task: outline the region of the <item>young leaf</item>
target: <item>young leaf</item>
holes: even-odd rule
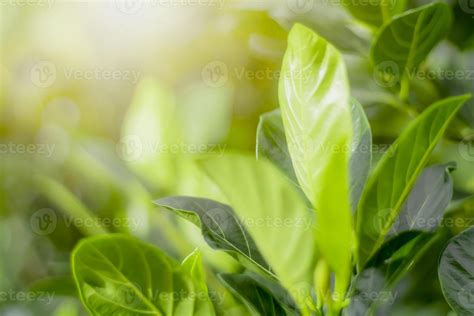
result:
[[[316,248],[314,243],[313,218],[304,201],[300,195],[282,174],[269,162],[265,160],[256,160],[251,156],[231,154],[218,158],[212,158],[200,162],[202,167],[212,180],[218,185],[239,218],[252,237],[261,253],[279,279],[299,303],[307,298],[309,288],[312,284],[312,270],[314,266],[316,254]]]
[[[446,99],[435,103],[419,116],[402,134],[384,155],[370,177],[362,195],[357,214],[357,233],[359,237],[359,267],[363,266],[372,255],[380,248],[401,210],[404,203],[434,148],[442,136],[449,123],[459,109],[470,96],[460,96]]]
[[[371,167],[372,155],[371,146],[372,148],[372,135],[369,123],[363,108],[358,101],[352,98],[351,107],[353,134],[351,149],[350,164],[350,184],[351,204],[353,212],[357,209],[357,205],[359,201]]]
[[[104,235],[85,239],[77,245],[72,254],[72,269],[76,284],[83,304],[92,315],[110,315],[114,314],[127,315],[186,315],[193,316],[196,310],[201,310],[204,303],[208,302],[208,298],[196,294],[195,287],[201,291],[205,285],[189,278],[192,273],[185,261],[184,268],[157,248],[128,236],[120,235]],[[203,300],[197,303],[196,299]],[[212,307],[207,308],[209,312]]]
[[[197,250],[194,251],[184,259],[181,265],[181,271],[182,275],[191,279],[194,287],[194,293],[196,294],[196,298],[194,302],[193,316],[201,316],[214,315],[215,313],[213,305],[210,299],[206,282],[206,278],[204,268],[202,264],[202,256],[199,250],[195,249]]]
[[[244,273],[245,274],[220,274],[219,277],[229,290],[243,302],[252,313],[259,315],[282,316],[291,315],[295,315],[295,313],[291,314],[287,313],[281,303],[267,290],[251,277]]]
[[[378,34],[372,47],[371,53],[374,64],[377,70],[385,72],[390,70],[394,80],[401,79],[402,84],[402,88],[409,79],[409,75],[413,73],[421,62],[425,59],[433,47],[448,33],[452,18],[450,8],[446,3],[436,2],[411,10],[407,11],[402,14],[397,16],[389,23],[384,25]]]
[[[272,272],[257,248],[254,241],[238,218],[234,214],[234,210],[229,206],[209,199],[180,196],[161,198],[154,203],[172,211],[200,227],[205,240],[214,249],[219,249],[228,252],[234,256],[248,268],[254,271],[255,267],[273,277]]]
[[[298,182],[296,176],[291,160],[285,135],[283,123],[281,116],[280,109],[275,109],[277,110],[261,115],[257,131],[257,160],[261,157],[267,158],[269,160],[276,166],[293,182],[297,185]]]
[[[339,52],[325,40],[304,26],[296,24],[289,33],[288,47],[284,57],[279,85],[279,98],[284,126],[290,154],[298,181],[302,189],[315,208],[317,220],[316,236],[318,247],[330,267],[337,274],[336,289],[342,298],[351,275],[351,258],[354,245],[349,190],[349,150],[352,140],[349,86],[345,66]]]
[[[452,239],[443,253],[438,269],[439,278],[444,295],[449,304],[459,316],[466,316],[474,314],[474,227],[471,227]]]
[[[378,26],[391,19],[392,16],[402,12],[405,8],[406,4],[406,0],[382,0],[368,1],[365,5],[361,5],[361,3],[350,0],[343,0],[342,3],[350,12],[354,17],[371,25]]]

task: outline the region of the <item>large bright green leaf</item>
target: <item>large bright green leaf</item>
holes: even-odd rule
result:
[[[269,275],[273,275],[270,268],[261,255],[254,241],[247,231],[230,206],[211,200],[202,198],[179,196],[168,197],[157,200],[155,204],[166,208],[176,213],[201,228],[202,233],[206,241],[212,248],[226,251],[233,255],[240,261],[250,269],[255,268],[251,266],[252,264]]]
[[[84,305],[92,315],[110,315],[115,314],[135,316],[140,315],[187,315],[192,316],[198,312],[202,315],[213,315],[213,308],[209,299],[206,295],[202,295],[206,290],[201,271],[195,253],[186,259],[182,266],[155,247],[128,236],[120,235],[103,235],[82,240],[73,251],[72,258],[72,270],[81,299]]]
[[[251,156],[231,154],[218,158],[213,158],[202,161],[201,166],[209,176],[220,188],[238,217],[252,237],[263,256],[282,283],[300,303],[305,299],[312,282],[312,275],[316,254],[316,248],[314,242],[313,217],[301,196],[294,187],[279,170],[266,160],[256,160]]]
[[[418,66],[427,56],[433,47],[448,33],[452,18],[450,8],[446,3],[436,2],[411,10],[407,11],[402,14],[395,17],[391,22],[384,25],[378,34],[373,44],[371,53],[376,69],[383,73],[390,71],[394,78],[390,78],[394,82],[400,79],[404,82],[409,81],[409,76],[415,71]]]
[[[316,232],[317,245],[329,266],[336,274],[336,289],[342,298],[351,274],[351,257],[354,246],[349,187],[349,156],[352,139],[351,107],[349,93],[349,85],[345,66],[339,52],[325,40],[304,26],[297,24],[290,31],[287,50],[284,57],[279,85],[279,98],[284,126],[290,154],[300,186],[316,210],[317,223]]]
[[[353,98],[351,108],[353,132],[354,135],[351,147],[350,168],[350,189],[352,210],[355,210],[370,170],[372,157],[371,149],[372,145],[372,136],[369,123],[362,106]],[[257,129],[257,157],[263,157],[267,158],[275,165],[293,182],[299,187],[291,160],[286,139],[283,123],[279,109],[261,115],[259,125]]]
[[[449,304],[456,312],[460,316],[468,316],[474,314],[474,227],[471,227],[453,238],[449,243],[441,258],[440,264],[438,269],[439,277],[444,295]]]
[[[365,2],[365,5],[361,5],[361,2],[356,1],[352,0],[343,0],[342,3],[351,13],[354,17],[371,25],[378,26],[382,25],[385,22],[390,20],[393,15],[403,12],[406,5],[406,0],[381,0],[369,1]]]
[[[446,99],[433,104],[414,121],[402,134],[384,155],[370,177],[362,195],[358,210],[357,221],[357,231],[359,238],[359,266],[363,266],[367,261],[381,246],[399,214],[419,175],[428,161],[431,153],[442,136],[452,118],[469,96],[460,96]]]

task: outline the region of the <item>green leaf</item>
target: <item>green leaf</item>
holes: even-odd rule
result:
[[[395,17],[391,22],[386,24],[382,27],[375,40],[371,50],[372,58],[377,70],[383,75],[388,71],[392,71],[390,80],[397,80],[401,79],[403,89],[404,83],[408,81],[410,76],[427,56],[434,46],[448,33],[452,18],[450,7],[444,3],[437,2],[404,12],[404,13]],[[407,90],[402,93],[406,94]]]
[[[470,96],[460,96],[446,99],[433,104],[424,112],[405,130],[381,159],[370,177],[362,195],[358,210],[357,223],[357,233],[359,237],[359,267],[363,266],[367,261],[381,246],[399,214],[419,175],[426,164],[433,150],[445,131],[449,123],[459,109]]]
[[[172,211],[200,227],[205,240],[214,249],[219,249],[228,252],[239,260],[249,269],[255,269],[255,266],[269,275],[274,276],[270,268],[260,253],[254,241],[238,218],[234,214],[233,209],[229,206],[209,199],[180,196],[161,198],[154,203]]]
[[[81,299],[84,305],[92,315],[110,315],[114,314],[127,315],[192,315],[208,302],[208,298],[197,294],[195,288],[202,292],[204,284],[195,282],[196,274],[190,267],[188,260],[182,266],[155,247],[128,236],[120,235],[103,235],[82,240],[76,247],[72,254],[72,270]]]
[[[403,12],[405,8],[406,4],[406,0],[380,0],[370,1],[366,2],[366,5],[360,5],[362,3],[351,0],[343,0],[342,3],[350,12],[354,17],[366,23],[374,26],[378,26],[382,25],[384,21],[389,21],[393,15]]]
[[[278,169],[266,160],[256,160],[253,156],[230,154],[219,158],[211,158],[200,162],[203,169],[208,175],[220,188],[238,217],[252,237],[261,253],[281,282],[300,304],[307,298],[309,288],[312,284],[312,273],[315,262],[316,250],[314,242],[313,219],[312,215],[301,196]]]
[[[304,26],[296,24],[289,33],[288,47],[284,57],[279,85],[279,98],[284,126],[289,149],[296,175],[302,189],[315,208],[317,220],[316,236],[318,248],[336,276],[336,289],[342,298],[350,278],[352,251],[354,247],[352,220],[349,189],[349,149],[352,141],[351,120],[351,108],[349,94],[349,85],[345,66],[339,52],[325,40]]]
[[[412,189],[409,196],[402,209],[396,221],[389,232],[389,236],[393,236],[408,231],[417,231],[432,232],[437,229],[453,195],[453,183],[449,173],[457,166],[453,163],[443,165],[436,165],[426,168],[420,175]]]
[[[278,316],[295,315],[295,313],[291,314],[287,313],[285,309],[277,299],[272,294],[272,293],[263,287],[252,277],[244,273],[245,274],[220,274],[219,277],[221,280],[232,293],[242,301],[253,314],[265,316],[269,315],[272,316]]]
[[[363,108],[357,100],[352,99],[351,105],[353,136],[351,148],[350,165],[350,189],[352,209],[355,211],[370,171],[372,159],[372,135],[369,123]]]
[[[455,237],[450,241],[441,258],[438,270],[439,277],[444,296],[450,305],[459,316],[466,316],[474,314],[474,227],[471,227]]]
[[[362,106],[353,98],[351,107],[352,115],[352,123],[354,136],[351,147],[350,169],[351,189],[350,187],[352,209],[355,210],[370,170],[372,157],[371,151],[372,143],[372,136],[369,123]],[[259,125],[257,129],[257,157],[263,157],[267,158],[285,174],[298,187],[299,187],[291,160],[286,139],[283,123],[279,109],[261,115]]]
[[[202,264],[202,256],[200,250],[195,250],[189,255],[183,261],[181,265],[181,272],[185,277],[189,277],[192,281],[194,286],[194,293],[196,294],[196,298],[194,303],[194,307],[193,316],[201,316],[214,315],[215,313],[214,308],[210,299],[208,290],[206,282],[206,277],[203,265]]]
[[[28,289],[32,292],[44,292],[53,293],[53,295],[61,296],[76,297],[78,296],[77,289],[73,279],[71,276],[55,276],[53,277],[49,277],[41,279],[33,283]]]
[[[257,131],[257,160],[261,157],[267,158],[269,160],[283,172],[293,182],[298,186],[298,183],[289,152],[282,120],[280,110],[276,109],[274,111],[261,115]]]

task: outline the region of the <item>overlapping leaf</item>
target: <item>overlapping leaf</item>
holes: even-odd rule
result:
[[[466,316],[474,314],[474,227],[471,227],[452,239],[449,243],[441,258],[440,264],[438,269],[439,277],[444,295],[449,304],[459,316]]]
[[[235,213],[255,242],[259,250],[263,256],[284,286],[291,292],[300,304],[309,294],[308,289],[312,284],[312,271],[316,257],[316,249],[314,241],[313,218],[301,196],[278,169],[266,160],[255,160],[253,156],[230,154],[219,158],[207,159],[201,162],[201,166],[213,181],[218,185],[232,207]]]
[[[385,22],[390,20],[392,16],[402,12],[406,5],[406,0],[381,0],[364,2],[360,1],[350,0],[343,0],[342,3],[351,13],[354,17],[371,25],[378,26],[382,25]]]
[[[233,255],[250,269],[258,268],[269,275],[273,275],[270,268],[260,253],[254,241],[238,218],[230,206],[211,200],[202,198],[179,196],[168,197],[157,200],[155,204],[166,208],[176,213],[201,228],[202,233],[206,241],[212,248],[226,251]]]
[[[362,195],[358,210],[357,223],[357,231],[359,238],[359,265],[363,266],[367,261],[381,246],[400,212],[418,177],[429,158],[431,153],[446,129],[450,121],[469,96],[447,98],[434,104],[418,117],[403,133],[385,154],[370,177]]]
[[[372,47],[371,53],[373,61],[379,71],[384,72],[390,71],[392,75],[396,77],[391,79],[406,81],[409,80],[409,75],[413,73],[419,65],[427,56],[433,47],[448,33],[452,18],[450,9],[448,5],[444,3],[433,3],[411,10],[407,11],[402,14],[395,17],[391,22],[384,25],[378,34]]]

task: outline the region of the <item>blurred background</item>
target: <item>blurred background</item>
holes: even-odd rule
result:
[[[259,115],[278,107],[278,79],[288,31],[295,22],[303,23],[328,39],[342,52],[346,61],[353,95],[363,104],[373,129],[375,158],[379,157],[410,121],[433,102],[451,94],[474,92],[474,11],[464,2],[450,2],[456,17],[450,36],[437,47],[422,67],[434,76],[413,79],[413,92],[406,103],[400,100],[390,86],[378,81],[368,57],[374,30],[352,17],[337,0],[114,0],[108,1],[0,0],[0,15],[0,315],[81,315],[85,313],[71,289],[69,261],[70,252],[80,238],[103,232],[129,233],[160,246],[179,260],[196,247],[203,248],[209,268],[232,271],[240,268],[234,261],[207,248],[196,229],[154,208],[151,201],[162,196],[180,194],[201,195],[205,181],[193,162],[198,158],[234,151],[255,152],[255,138]],[[458,224],[444,227],[447,237],[474,223],[474,201],[466,197],[474,194],[474,104],[471,100],[462,110],[445,139],[436,151],[432,162],[457,161],[458,169],[453,173],[456,193],[450,216],[461,219]],[[428,315],[446,315],[449,310],[442,298],[434,272],[429,278],[419,273],[404,281],[397,299],[401,316],[416,306]],[[446,78],[441,70],[464,70],[462,78]],[[428,257],[422,271],[435,271],[437,265]],[[420,6],[424,1],[408,1],[408,7]],[[48,288],[54,285],[54,295],[48,296]],[[33,290],[44,295],[27,296]]]

